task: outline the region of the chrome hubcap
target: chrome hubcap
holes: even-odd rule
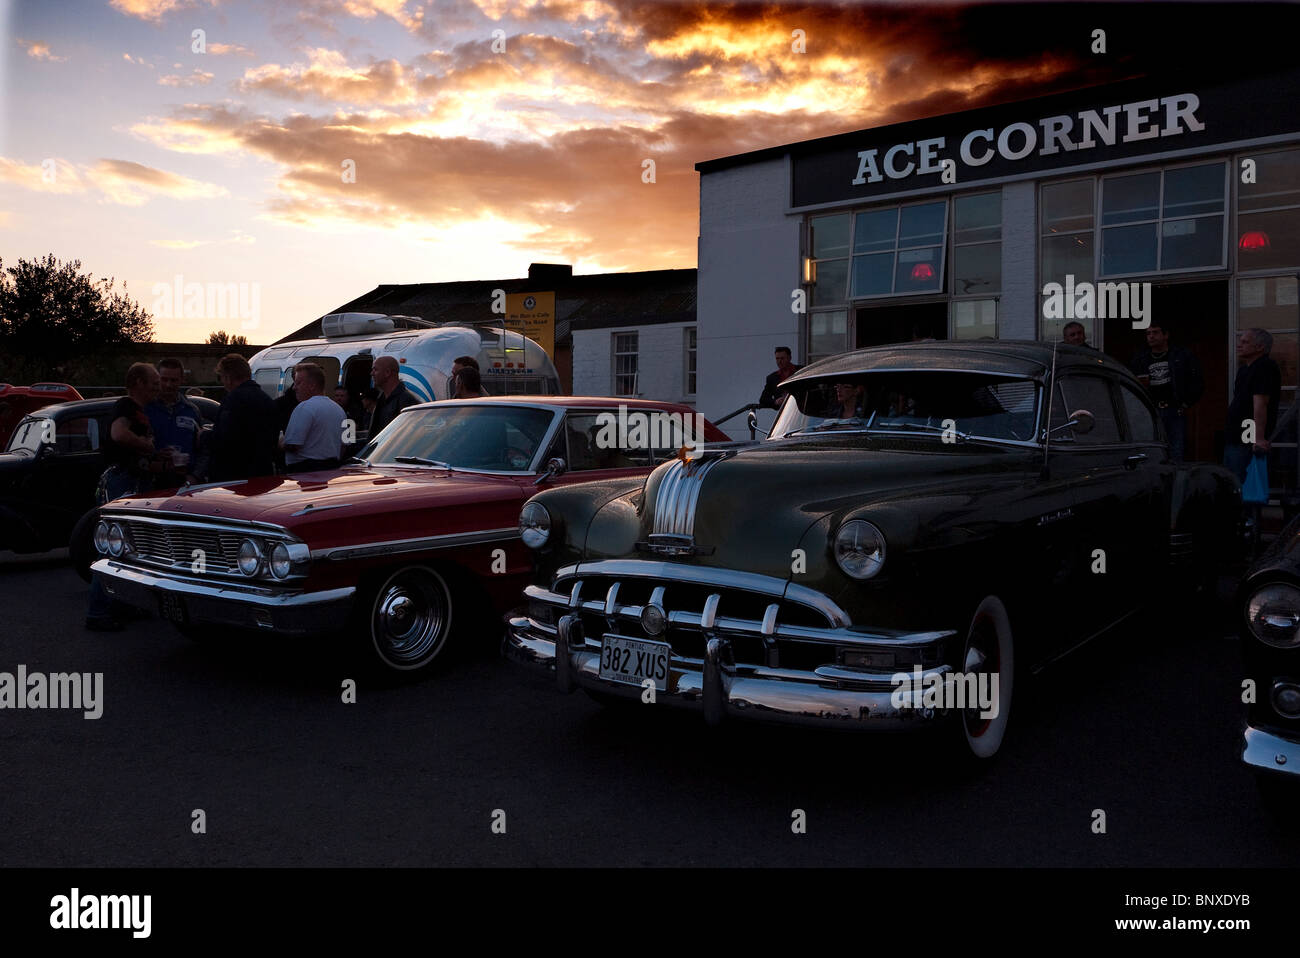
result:
[[[372,619],[372,631],[380,654],[397,668],[412,668],[423,664],[436,655],[444,641],[449,617],[448,601],[441,585],[431,574],[420,570],[405,570],[389,580],[381,589],[376,599]]]

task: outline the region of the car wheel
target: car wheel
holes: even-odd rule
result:
[[[81,517],[73,528],[68,543],[69,555],[74,568],[80,577],[88,583],[92,580],[91,566],[99,557],[94,545],[94,531],[98,518],[98,507],[89,510]]]
[[[978,606],[968,627],[960,658],[962,673],[978,675],[974,688],[981,698],[988,692],[990,705],[986,710],[978,704],[958,711],[949,733],[952,750],[968,764],[979,765],[993,759],[1001,749],[1008,726],[1014,679],[1014,646],[1009,617],[1003,603],[996,596],[988,596]]]
[[[451,592],[442,574],[430,567],[421,565],[405,567],[388,573],[369,594],[361,609],[364,614],[361,625],[364,652],[370,664],[387,677],[411,677],[430,668],[440,657],[444,657],[453,626],[453,608]]]

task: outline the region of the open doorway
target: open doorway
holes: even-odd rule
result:
[[[1186,459],[1203,461],[1222,461],[1223,424],[1229,399],[1229,279],[1153,285],[1149,316],[1168,333],[1170,345],[1189,348],[1199,362],[1204,375],[1205,389],[1201,399],[1191,408],[1188,419]],[[1145,331],[1133,329],[1131,319],[1107,318],[1104,322],[1104,344],[1106,352],[1126,365],[1147,346]]]
[[[926,339],[948,339],[948,302],[898,304],[859,308],[856,313],[856,344],[858,348]]]

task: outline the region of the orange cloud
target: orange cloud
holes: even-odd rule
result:
[[[195,68],[188,76],[174,75],[167,75],[159,76],[157,80],[158,84],[173,87],[183,87],[207,85],[214,79],[214,74]]]
[[[66,61],[67,57],[57,56],[52,54],[49,47],[43,43],[35,42],[28,45],[26,51],[28,56],[34,59],[53,62],[62,62]],[[19,44],[24,43],[20,39]]]

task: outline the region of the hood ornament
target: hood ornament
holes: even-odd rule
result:
[[[724,459],[729,457],[730,453],[689,455],[688,446],[679,450],[677,459],[669,464],[662,475],[656,494],[652,529],[647,541],[635,543],[637,549],[667,556],[708,555],[714,552],[714,547],[697,546],[694,539],[694,525],[701,487],[708,474]]]

